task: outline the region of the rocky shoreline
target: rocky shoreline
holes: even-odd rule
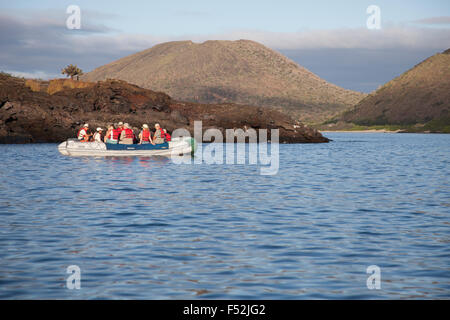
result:
[[[164,93],[151,91],[119,80],[108,80],[97,82],[85,82],[61,79],[49,81],[27,80],[0,73],[0,143],[25,143],[60,142],[74,136],[83,123],[88,122],[92,128],[99,126],[104,128],[110,123],[122,121],[129,123],[138,129],[144,122],[152,126],[157,121],[170,132],[178,128],[187,128],[193,136],[194,121],[202,120],[203,129],[216,128],[224,132],[225,129],[249,128],[262,129],[279,129],[279,143],[320,143],[330,141],[316,130],[306,126],[287,115],[273,109],[231,104],[201,104],[177,101]]]

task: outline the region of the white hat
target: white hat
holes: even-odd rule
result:
[[[147,124],[143,124],[143,126],[141,127],[148,129],[149,128]]]
[[[103,131],[103,129],[99,127],[95,130],[99,131]]]
[[[127,122],[126,124],[125,122],[124,127],[129,128],[130,128],[129,124]]]
[[[86,125],[85,123],[83,127],[88,127],[90,126],[86,123]]]
[[[121,126],[119,125],[124,125],[124,123],[123,122],[119,122],[118,125]]]

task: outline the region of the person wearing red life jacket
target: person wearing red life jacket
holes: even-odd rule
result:
[[[153,138],[153,142],[156,144],[161,144],[165,142],[165,134],[164,130],[160,127],[159,123],[156,123],[155,126],[155,133]]]
[[[124,128],[122,131],[120,135],[120,139],[119,144],[133,144],[135,137],[134,133],[128,123],[126,123],[124,124]]]
[[[124,129],[124,124],[123,122],[119,122],[117,125],[117,127],[116,127],[119,133],[119,140],[122,132],[125,128]]]
[[[105,143],[114,144],[119,144],[120,130],[113,125],[110,125],[107,132],[105,136]]]
[[[89,125],[86,123],[78,132],[77,138],[81,141],[81,140],[85,140],[89,141],[89,137],[91,136],[88,132]]]
[[[147,124],[143,124],[142,130],[139,135],[139,144],[148,144],[150,143],[154,145],[154,144],[151,137],[151,133]]]

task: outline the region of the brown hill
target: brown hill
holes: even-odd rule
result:
[[[119,80],[111,80],[94,83],[80,82],[65,80],[42,81],[21,79],[0,73],[0,143],[55,142],[62,141],[74,136],[82,123],[87,122],[94,128],[98,126],[105,128],[107,124],[122,121],[128,122],[137,129],[145,122],[152,126],[157,121],[170,132],[177,128],[187,128],[193,135],[193,121],[202,120],[204,130],[213,127],[220,129],[249,127],[256,128],[279,129],[280,141],[293,143],[328,142],[319,132],[305,126],[286,115],[271,109],[231,104],[222,104],[208,105],[176,101],[164,93],[151,91]]]
[[[354,105],[366,95],[348,90],[329,83],[281,54],[253,41],[240,40],[238,41],[209,41],[199,44],[190,41],[170,42],[157,45],[151,48],[123,58],[98,68],[81,77],[89,81],[96,81],[111,78],[124,80],[144,88],[165,92],[177,99],[206,103],[236,103],[260,106],[269,106],[278,108],[308,122],[314,122],[324,120]]]
[[[422,124],[427,128],[433,130],[434,125],[440,128],[450,126],[450,50],[432,56],[396,78],[390,81],[358,103],[353,109],[345,113],[337,119],[362,125],[399,125],[403,126],[414,125],[418,128]]]

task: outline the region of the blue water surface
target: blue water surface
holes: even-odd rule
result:
[[[357,133],[327,133],[333,142],[326,144],[306,144],[280,145],[280,166],[278,174],[271,176],[260,175],[260,167],[256,165],[226,165],[212,164],[179,165],[166,158],[77,158],[59,155],[56,144],[1,145],[0,183],[0,299],[387,299],[421,298],[430,299],[450,299],[450,135]],[[373,264],[381,269],[381,289],[368,290],[366,268]],[[67,268],[76,264],[81,270],[81,289],[67,289]]]

